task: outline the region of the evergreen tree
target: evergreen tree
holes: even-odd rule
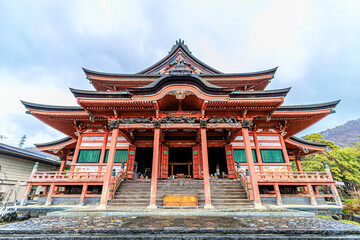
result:
[[[360,142],[355,143],[352,147],[346,147],[342,148],[336,145],[332,142],[324,139],[324,137],[319,134],[311,134],[304,137],[305,140],[316,142],[327,143],[328,145],[327,149],[319,153],[309,155],[305,157],[305,161],[302,164],[304,171],[324,171],[323,162],[327,162],[330,168],[332,175],[335,180],[340,181],[345,183],[345,190],[348,191],[356,192],[358,187],[360,186]]]
[[[26,137],[27,139],[26,135],[23,135],[19,142],[19,148],[22,148],[26,141]]]

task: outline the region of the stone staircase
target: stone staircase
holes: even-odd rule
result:
[[[211,195],[211,199],[212,205],[216,208],[234,208],[253,207],[253,200],[247,199],[247,195],[240,182],[238,181],[226,179],[217,179],[215,180],[211,180],[210,183]]]
[[[109,203],[110,206],[119,207],[145,207],[149,205],[150,200],[150,196],[151,180],[147,179],[148,180],[130,180],[122,182],[116,192],[114,199],[110,200]]]
[[[225,208],[248,207],[253,206],[253,201],[246,198],[246,194],[240,183],[237,181],[225,179],[210,180],[212,204],[215,208]],[[117,190],[114,199],[109,201],[109,206],[120,207],[145,207],[149,205],[150,199],[151,180],[129,180],[123,182]],[[204,185],[203,180],[195,179],[169,179],[164,180],[158,180],[157,193],[157,206],[162,209],[163,205],[163,197],[167,194],[198,194],[198,204],[199,208],[203,207],[205,202],[204,193]]]

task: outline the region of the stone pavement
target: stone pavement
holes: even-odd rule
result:
[[[220,217],[210,216],[156,216],[134,217],[98,216],[87,216],[85,217],[42,217],[22,222],[12,223],[0,226],[0,239],[8,238],[49,239],[62,239],[66,238],[79,239],[116,239],[120,238],[131,239],[207,239],[211,238],[234,239],[279,239],[360,239],[360,226],[329,220],[313,217],[238,217],[224,216]]]

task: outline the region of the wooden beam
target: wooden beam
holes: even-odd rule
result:
[[[201,117],[204,118],[205,116],[205,111],[207,107],[208,103],[208,101],[204,101],[201,108]]]
[[[156,118],[159,118],[159,113],[160,111],[159,106],[157,101],[153,101],[153,103],[155,110]]]
[[[164,130],[160,130],[160,142],[163,143],[165,142],[165,131]]]
[[[129,131],[126,129],[120,129],[120,131],[126,140],[131,144],[133,144],[134,140],[131,136]]]
[[[197,130],[196,138],[196,142],[199,143],[200,143],[201,139],[201,131],[199,130]]]
[[[238,134],[241,129],[239,128],[235,128],[237,129],[233,129],[233,130],[229,136],[226,141],[228,144],[232,144],[230,143],[236,138]]]

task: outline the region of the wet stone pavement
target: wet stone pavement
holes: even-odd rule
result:
[[[183,217],[178,216],[166,217],[159,216],[135,217],[95,216],[85,216],[83,217],[43,217],[32,219],[22,222],[12,223],[0,226],[0,239],[8,237],[36,236],[43,238],[47,236],[51,239],[71,237],[72,238],[78,234],[77,237],[94,238],[100,234],[106,234],[107,237],[115,238],[123,233],[123,237],[132,235],[131,239],[152,239],[148,237],[153,235],[153,239],[160,239],[160,236],[153,234],[174,234],[178,237],[169,237],[176,240],[180,235],[182,239],[207,239],[208,234],[216,234],[212,237],[219,236],[229,236],[238,237],[242,234],[254,236],[266,234],[272,234],[286,236],[301,236],[308,234],[316,234],[316,236],[328,236],[337,236],[346,239],[359,239],[360,235],[360,226],[329,220],[313,217],[209,217],[205,216]],[[103,240],[104,236],[98,238]],[[247,238],[250,239],[259,239],[257,238]],[[288,239],[296,239],[292,237]]]

